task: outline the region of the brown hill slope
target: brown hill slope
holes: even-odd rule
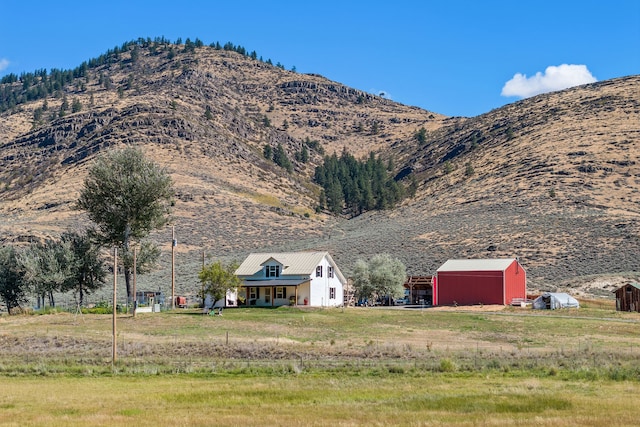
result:
[[[180,243],[178,288],[187,293],[194,283],[202,249],[215,258],[238,259],[253,250],[328,248],[348,274],[356,258],[390,251],[405,261],[410,274],[430,274],[447,258],[518,256],[528,270],[531,283],[543,288],[582,276],[640,271],[638,205],[639,76],[627,77],[527,99],[473,118],[450,118],[367,94],[317,76],[296,74],[232,52],[204,47],[175,55],[175,51],[142,49],[135,62],[126,51],[118,60],[89,71],[88,76],[64,88],[68,98],[80,100],[83,110],[57,119],[49,117],[32,127],[34,112],[43,102],[35,101],[0,115],[0,189],[1,241],[22,241],[84,225],[85,217],[72,209],[88,163],[103,150],[125,144],[138,144],[173,175],[177,189],[175,223]],[[395,210],[368,214],[349,220],[314,213],[319,188],[309,181],[314,168],[321,160],[321,153],[312,149],[310,163],[296,163],[292,175],[263,158],[262,146],[282,144],[292,159],[305,139],[318,141],[326,154],[346,149],[359,156],[374,150],[393,156],[399,174],[413,171],[420,185],[416,196]],[[419,146],[413,135],[421,126],[427,130],[427,141]],[[47,99],[49,111],[59,110],[63,97]],[[170,229],[156,233],[155,239],[168,242]],[[150,282],[166,276],[166,268],[147,278]]]
[[[444,116],[400,104],[349,88],[316,75],[300,75],[232,52],[205,47],[175,55],[176,46],[169,46],[159,53],[141,49],[135,63],[130,60],[130,52],[122,54],[119,60],[89,71],[88,76],[64,88],[68,101],[77,99],[85,106],[80,112],[31,125],[35,110],[42,107],[43,100],[26,104],[0,117],[1,151],[0,170],[4,241],[27,240],[33,235],[55,234],[83,219],[71,210],[88,161],[102,150],[124,144],[140,145],[172,174],[177,185],[176,224],[189,233],[188,245],[195,248],[214,246],[241,249],[279,243],[298,238],[298,233],[315,236],[331,218],[314,214],[319,189],[308,180],[314,168],[322,159],[322,151],[329,153],[346,149],[358,156],[410,137],[417,127],[437,128]],[[310,163],[295,163],[295,173],[289,174],[262,156],[265,143],[275,147],[281,143],[292,159],[305,140],[317,141],[320,149],[312,150]],[[48,112],[57,112],[64,101],[61,97],[47,99]]]
[[[344,227],[349,240],[358,229],[376,229],[377,233],[358,238],[358,248],[374,248],[404,255],[408,266],[423,273],[433,272],[447,258],[518,256],[529,272],[530,281],[540,287],[551,288],[572,279],[592,275],[609,275],[623,272],[640,271],[640,200],[637,196],[640,179],[640,76],[632,76],[552,93],[521,101],[477,117],[461,120],[430,133],[427,142],[418,148],[416,144],[392,146],[392,151],[417,173],[421,183],[417,198],[396,211],[357,218]],[[337,243],[334,250],[339,251],[343,244]]]

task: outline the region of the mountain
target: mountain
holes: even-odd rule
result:
[[[620,281],[637,278],[640,233],[638,189],[640,169],[638,164],[640,77],[635,76],[612,80],[539,96],[512,104],[477,117],[461,120],[432,132],[423,145],[397,147],[396,157],[404,159],[405,167],[414,171],[422,184],[417,197],[395,212],[376,215],[376,228],[390,232],[372,245],[380,246],[394,241],[392,252],[406,254],[406,263],[421,271],[433,271],[447,258],[519,257],[529,274],[530,287],[544,289],[578,285],[589,293],[608,296]]]
[[[189,292],[204,250],[210,258],[241,260],[251,250],[329,250],[347,275],[356,259],[387,251],[405,261],[409,274],[431,274],[448,258],[517,256],[527,270],[531,285],[544,290],[613,276],[632,277],[640,270],[638,183],[639,175],[640,76],[631,76],[533,97],[472,118],[450,117],[401,104],[345,86],[318,75],[294,73],[234,49],[141,42],[127,44],[82,68],[79,74],[50,95],[16,104],[0,114],[0,216],[0,242],[19,243],[88,225],[86,215],[73,209],[88,166],[99,153],[128,144],[137,145],[171,174],[177,191],[173,222],[179,242],[177,288]],[[368,212],[350,219],[316,211],[320,189],[312,180],[315,167],[322,163],[323,155],[345,150],[362,159],[372,150],[391,162],[398,180],[417,182],[417,192],[394,209]],[[263,156],[264,145],[283,146],[294,166],[291,174]],[[294,160],[304,145],[309,148],[309,162]],[[170,228],[153,235],[159,242],[170,242]],[[157,281],[166,273],[167,257],[158,273],[146,280]],[[23,83],[18,81],[1,85],[19,92]],[[597,285],[593,293],[608,294]]]

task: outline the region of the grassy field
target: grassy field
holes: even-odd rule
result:
[[[96,426],[109,425],[246,425],[250,426],[281,425],[378,425],[553,425],[572,426],[637,425],[637,412],[623,402],[640,391],[639,382],[601,380],[591,381],[544,378],[516,378],[496,372],[477,374],[372,373],[365,375],[326,373],[316,374],[291,374],[269,375],[264,374],[195,376],[191,375],[80,377],[23,377],[3,379],[4,387],[0,388],[0,425]]]
[[[594,303],[579,310],[548,312],[498,307],[446,309],[295,309],[229,309],[221,316],[205,316],[192,310],[118,317],[117,362],[112,366],[111,316],[61,313],[0,318],[0,425],[404,425],[561,425],[566,426],[637,425],[637,408],[624,403],[640,392],[640,315],[631,313],[620,313]]]

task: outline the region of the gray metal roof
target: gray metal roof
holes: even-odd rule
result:
[[[470,259],[448,260],[442,266],[437,269],[437,272],[460,271],[504,271],[517,259],[511,258],[507,259]]]
[[[310,279],[301,280],[281,279],[274,279],[272,280],[243,280],[243,285],[250,287],[262,287],[285,286],[297,286],[310,281]]]
[[[334,272],[343,284],[347,282],[329,253],[325,251],[319,251],[315,252],[295,252],[273,253],[250,253],[234,273],[239,276],[253,276],[262,270],[264,265],[268,260],[273,259],[283,266],[280,276],[295,275],[306,275],[310,276],[314,274],[316,267],[322,260],[326,256],[330,265],[334,267]]]

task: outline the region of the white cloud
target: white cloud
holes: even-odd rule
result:
[[[516,73],[511,80],[507,81],[502,89],[501,95],[506,97],[513,96],[524,98],[530,97],[538,94],[556,91],[579,85],[596,82],[597,80],[588,69],[586,65],[577,65],[564,64],[557,66],[551,66],[547,67],[544,73],[538,72],[534,76],[527,78],[526,74]]]
[[[7,59],[3,58],[0,58],[0,71],[2,71],[6,69],[9,65],[10,63]]]

